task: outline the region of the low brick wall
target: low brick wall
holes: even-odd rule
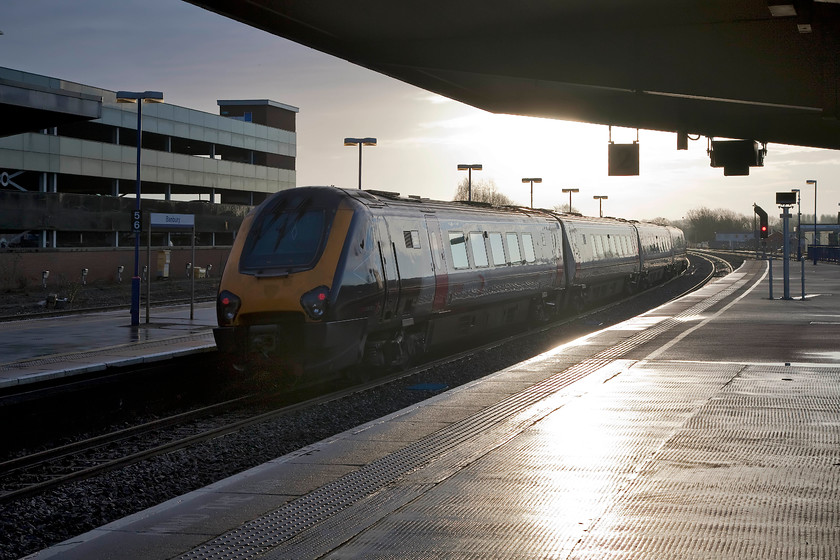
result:
[[[83,268],[88,270],[86,281],[90,283],[117,282],[119,265],[123,265],[122,282],[129,282],[133,275],[134,263],[134,247],[119,248],[49,249],[0,249],[0,291],[19,290],[42,285],[42,271],[49,270],[47,286],[56,286],[74,282],[81,282]],[[159,252],[170,251],[169,278],[186,277],[186,264],[191,261],[191,247],[152,247],[150,274],[153,280],[157,275]],[[221,274],[231,247],[195,247],[195,267],[205,268],[212,264],[209,277],[217,277]],[[147,262],[147,249],[143,246],[140,251],[140,273]]]

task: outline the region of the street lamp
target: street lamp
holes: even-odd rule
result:
[[[801,246],[801,193],[800,189],[795,188],[790,190],[796,193],[797,198],[798,212],[797,240],[797,261],[802,261]]]
[[[468,201],[471,201],[471,174],[472,170],[482,170],[482,164],[458,164],[457,167],[458,170],[468,170]]]
[[[377,138],[365,137],[367,138],[344,138],[344,146],[351,146],[358,145],[359,149],[359,176],[358,189],[361,189],[362,167],[362,146],[377,146]]]
[[[542,183],[542,178],[522,178],[522,183],[526,183],[530,182],[530,207],[533,208],[533,183]]]
[[[599,216],[603,218],[602,205],[602,201],[609,198],[605,195],[596,195],[592,198],[599,200]]]
[[[141,219],[141,180],[140,176],[141,166],[142,131],[141,120],[143,103],[163,103],[163,92],[153,91],[136,92],[126,91],[117,91],[116,96],[117,103],[137,103],[136,172],[136,200],[135,209],[132,221],[132,229],[135,235],[134,268],[134,274],[132,278],[132,292],[130,313],[131,317],[131,326],[139,326],[140,288],[139,263],[139,251]]]
[[[565,188],[561,189],[563,193],[569,193],[569,213],[573,212],[572,211],[572,193],[576,193],[579,192],[579,188]]]
[[[815,191],[814,214],[814,243],[813,241],[814,249],[814,265],[816,265],[818,259],[816,247],[817,241],[817,180],[806,180],[806,184],[813,184]]]

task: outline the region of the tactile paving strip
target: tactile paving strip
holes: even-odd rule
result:
[[[625,499],[610,509],[574,550],[573,558],[668,558],[761,559],[837,558],[840,546],[840,368],[749,366],[705,405],[665,444],[628,489]]]
[[[599,519],[625,496],[627,490],[669,438],[696,414],[697,410],[742,368],[738,365],[669,364],[665,367],[634,366],[629,372],[605,384],[594,386],[586,395],[559,408],[502,447],[452,476],[397,512],[374,525],[324,557],[333,559],[354,558],[396,558],[401,550],[423,558],[567,558],[596,525]],[[277,551],[277,558],[290,556],[286,547]],[[405,484],[414,482],[414,475],[405,477]],[[329,523],[321,531],[329,531]]]
[[[181,559],[243,559],[266,555],[280,558],[317,557],[385,515],[420,495],[431,486],[418,485],[402,491],[399,498],[377,492],[397,479],[434,461],[449,475],[510,440],[567,402],[571,397],[561,390],[599,370],[598,382],[611,378],[630,365],[615,359],[646,342],[680,323],[679,318],[697,315],[743,287],[747,282],[745,275],[740,275],[727,286],[673,318],[640,332],[617,345],[497,404],[345,476],[279,508],[268,514],[184,554]],[[362,527],[344,523],[347,516],[358,517],[358,511],[364,511]],[[306,531],[317,526],[318,530],[309,535]],[[323,526],[326,520],[331,520],[329,529]],[[391,507],[377,502],[383,498]],[[344,512],[353,505],[354,512]]]

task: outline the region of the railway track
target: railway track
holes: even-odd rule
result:
[[[614,302],[586,312],[580,316],[548,324],[426,363],[408,370],[387,375],[368,382],[289,404],[289,395],[249,395],[77,442],[17,458],[0,463],[0,504],[44,493],[50,490],[161,455],[170,453],[303,410],[326,404],[394,382],[408,379],[425,371],[493,350],[535,335],[559,329],[572,322],[601,314],[636,299],[649,296],[647,291],[626,300]],[[687,288],[673,292],[667,300],[674,299],[691,292],[732,267],[726,260],[706,254],[694,255],[687,275],[694,278]],[[264,410],[255,413],[255,407]]]

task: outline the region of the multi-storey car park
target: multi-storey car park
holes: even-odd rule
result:
[[[7,68],[0,69],[0,290],[41,282],[43,271],[50,270],[52,280],[77,278],[81,269],[88,269],[86,281],[112,281],[121,265],[127,273],[133,268],[134,250],[131,215],[136,203],[137,137],[137,103],[119,103],[113,91]],[[270,193],[296,186],[296,107],[266,99],[256,100],[218,100],[220,115],[164,103],[150,103],[142,105],[141,205],[146,225],[149,213],[194,215],[197,268],[210,264],[220,270],[243,216]],[[182,270],[190,259],[191,233],[153,229],[150,247],[154,256],[162,250],[170,251],[170,270]],[[147,231],[144,224],[141,262],[146,263]]]

